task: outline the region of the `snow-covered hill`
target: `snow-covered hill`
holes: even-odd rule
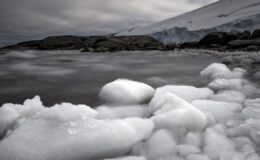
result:
[[[216,2],[188,13],[156,23],[142,27],[119,33],[118,35],[151,35],[165,43],[180,43],[190,41],[198,41],[209,32],[216,31],[235,32],[247,30],[251,31],[257,28],[260,28],[260,0],[220,0]]]

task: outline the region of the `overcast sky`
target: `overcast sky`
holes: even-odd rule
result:
[[[90,35],[114,33],[137,26],[141,26],[175,16],[213,2],[217,0],[0,0],[0,46],[1,46],[19,41],[40,38],[51,35],[60,35],[64,34],[77,35]]]

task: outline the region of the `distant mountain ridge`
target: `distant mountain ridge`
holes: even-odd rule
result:
[[[173,43],[178,43],[176,44],[187,42],[198,41],[206,35],[211,32],[235,32],[252,31],[256,29],[260,28],[260,0],[221,0],[216,2],[193,11],[156,23],[142,27],[136,28],[116,34],[119,36],[144,35],[150,35],[157,39],[166,44]]]

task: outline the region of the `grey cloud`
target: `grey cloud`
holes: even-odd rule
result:
[[[215,1],[216,0],[0,0],[0,43],[5,44],[4,41],[8,43],[17,41],[44,37],[49,35],[72,34],[83,35],[104,34],[118,32],[135,26],[139,26],[147,24],[177,15]]]

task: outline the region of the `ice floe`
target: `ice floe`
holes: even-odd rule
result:
[[[150,86],[143,83],[124,79],[120,79],[104,85],[99,94],[104,103],[96,107],[91,107],[84,105],[76,105],[68,103],[57,104],[50,107],[45,107],[38,96],[32,99],[28,99],[22,104],[4,104],[0,109],[0,160],[33,160],[37,159],[46,160],[90,160],[95,159],[118,160],[216,160],[260,160],[260,100],[257,96],[260,89],[246,78],[246,71],[241,68],[230,69],[223,64],[216,63],[209,66],[201,72],[201,76],[209,82],[205,88],[198,88],[191,86],[168,85],[154,89]]]

